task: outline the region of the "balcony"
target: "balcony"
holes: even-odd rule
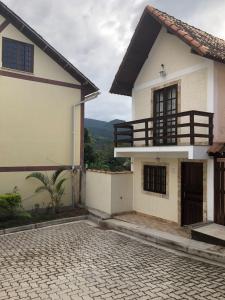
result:
[[[213,113],[192,110],[164,116],[148,118],[121,123],[114,125],[114,134],[115,156],[130,156],[128,152],[137,153],[138,151],[155,153],[163,151],[172,153],[178,151],[184,152],[184,151],[188,152],[187,158],[192,158],[195,149],[199,150],[202,146],[202,152],[207,152],[208,145],[212,145],[213,141]],[[127,155],[120,155],[123,151]],[[192,151],[192,155],[190,155],[190,151]]]

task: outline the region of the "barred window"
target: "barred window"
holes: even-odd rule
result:
[[[153,192],[155,193],[166,194],[166,167],[164,166],[159,166],[145,165],[144,168],[144,175],[143,173],[144,179],[144,190],[147,191]]]
[[[17,70],[29,72],[33,73],[34,52],[34,46],[31,44],[29,44],[14,40],[6,38],[3,38],[2,55],[2,63],[3,67],[4,67]]]

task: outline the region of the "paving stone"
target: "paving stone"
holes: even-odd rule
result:
[[[225,268],[217,266],[172,253],[143,243],[112,231],[106,231],[89,225],[85,222],[78,222],[58,226],[48,227],[30,231],[19,232],[11,235],[0,235],[0,300],[21,299],[25,300],[38,299],[71,299],[82,300],[97,299],[101,300],[106,299],[110,300],[115,299],[127,300],[136,299],[162,299],[176,300],[185,299],[197,299],[202,300],[225,299]]]

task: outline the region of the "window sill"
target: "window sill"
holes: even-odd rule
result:
[[[149,191],[143,190],[142,188],[142,193],[148,195],[148,196],[152,196],[156,198],[165,199],[169,199],[169,195],[168,193],[166,194],[157,193]]]

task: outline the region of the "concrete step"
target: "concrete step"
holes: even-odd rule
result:
[[[188,254],[197,256],[206,259],[225,264],[225,249],[218,251],[214,245],[210,245],[206,243],[186,238],[157,230],[122,221],[113,219],[103,220],[99,222],[99,225],[103,226],[108,229],[117,230],[127,234],[135,237],[144,239],[151,242],[176,250],[184,252]]]
[[[110,215],[106,213],[96,209],[88,208],[88,210],[90,217],[96,218],[102,220],[106,220],[111,218],[111,215]]]
[[[192,229],[191,234],[192,238],[199,241],[205,242],[211,244],[217,245],[225,247],[225,226],[224,226],[217,224],[213,223],[211,224],[207,224],[203,226],[201,226],[197,228]]]

